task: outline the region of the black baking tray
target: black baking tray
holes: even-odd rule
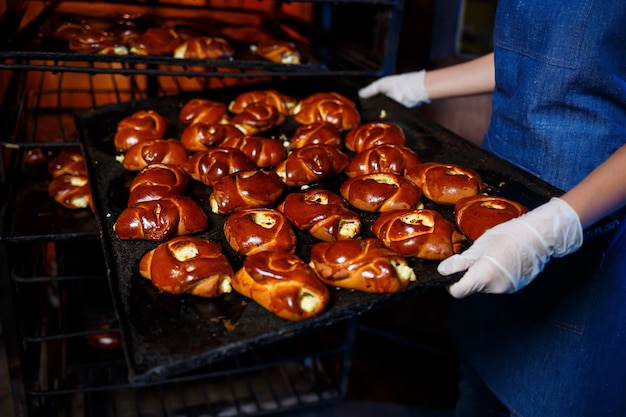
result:
[[[188,296],[177,296],[161,293],[138,273],[138,260],[147,251],[157,245],[151,241],[122,241],[111,231],[116,218],[126,206],[128,184],[136,173],[128,172],[116,160],[113,138],[117,121],[139,109],[155,109],[175,122],[182,105],[193,96],[228,102],[239,93],[252,89],[272,88],[300,99],[319,91],[337,91],[357,101],[363,122],[383,119],[396,123],[405,131],[410,145],[424,161],[435,161],[459,164],[475,169],[489,186],[489,193],[512,198],[532,209],[560,192],[541,180],[492,155],[428,120],[415,110],[408,109],[382,96],[361,102],[356,95],[357,79],[343,80],[314,77],[305,80],[296,79],[225,88],[198,93],[164,97],[104,106],[77,112],[76,119],[92,187],[96,217],[99,224],[111,288],[120,322],[131,382],[139,384],[157,381],[233,354],[358,315],[378,305],[450,284],[453,279],[440,276],[436,271],[437,262],[417,259],[409,260],[419,279],[406,289],[394,294],[378,295],[340,289],[331,289],[331,300],[327,309],[320,315],[302,322],[290,322],[279,318],[244,297],[234,293],[211,299]],[[243,260],[231,250],[225,242],[221,228],[226,217],[212,214],[208,205],[209,188],[193,181],[186,193],[198,201],[210,218],[212,229],[198,236],[219,242],[236,270]],[[298,254],[307,261],[308,249],[316,240],[300,232]],[[289,120],[280,128],[265,135],[272,136],[287,135],[297,127],[295,121]],[[372,236],[369,227],[377,215],[363,212],[363,236]],[[437,206],[424,200],[425,207],[435,209],[453,221],[452,207]],[[336,191],[343,178],[339,176],[319,185]],[[183,127],[174,122],[169,136],[177,138]]]

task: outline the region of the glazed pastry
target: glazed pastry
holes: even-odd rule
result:
[[[340,192],[345,199],[349,201],[351,205],[359,209],[369,212],[385,212],[404,209],[416,209],[421,203],[421,190],[414,184],[410,181],[399,175],[391,173],[373,173],[351,178],[344,182],[340,187]]]
[[[232,124],[247,135],[254,135],[271,129],[284,123],[286,119],[276,108],[270,105],[259,103],[252,103],[245,107],[243,111],[231,117],[230,122]]]
[[[209,225],[209,221],[202,209],[193,199],[183,196],[174,196],[138,203],[123,210],[118,217],[113,227],[115,233],[121,240],[148,240],[158,242],[162,242],[176,236],[189,235],[201,232],[207,229]]]
[[[224,103],[206,99],[195,98],[186,102],[181,109],[179,113],[179,118],[180,122],[187,125],[191,125],[195,123],[206,123],[211,124],[224,123],[228,121],[228,106]]]
[[[278,175],[288,187],[301,186],[311,184],[343,172],[348,165],[350,160],[349,156],[334,146],[328,145],[310,145],[294,150],[287,158],[276,166],[275,171]]]
[[[250,255],[263,251],[285,252],[294,253],[297,241],[292,225],[282,213],[274,209],[262,208],[252,208],[243,210],[230,214],[224,224],[223,229],[225,237],[230,246],[238,253],[244,255]]]
[[[68,43],[68,47],[72,52],[92,54],[127,55],[128,53],[128,49],[126,45],[124,45],[123,40],[110,33],[91,29],[77,34],[70,39]]]
[[[301,55],[295,44],[291,42],[275,40],[264,40],[257,43],[254,49],[256,54],[272,62],[284,64],[301,64]]]
[[[175,48],[173,54],[174,58],[185,59],[221,59],[233,57],[236,49],[226,39],[219,37],[212,37],[205,36],[199,37],[191,38],[182,42],[180,45]]]
[[[154,110],[140,110],[124,118],[118,123],[114,139],[114,144],[117,151],[124,152],[134,145],[142,141],[150,139],[162,139],[168,128],[168,122],[166,118]]]
[[[181,142],[185,148],[192,152],[204,151],[210,149],[215,146],[219,146],[223,142],[227,140],[238,140],[246,135],[235,127],[227,124],[219,124],[199,122],[189,125],[184,128],[180,138]]]
[[[208,186],[213,186],[218,181],[225,176],[239,171],[251,170],[256,167],[240,149],[226,148],[213,148],[198,152],[189,157],[182,167],[194,180],[199,181]]]
[[[360,115],[353,101],[342,95],[334,92],[326,93],[322,92],[311,95],[298,102],[293,112],[293,116],[296,121],[301,124],[308,124],[318,122],[324,122],[329,123],[339,129],[344,130],[350,130],[356,127],[360,124]]]
[[[267,89],[265,90],[254,90],[245,92],[238,95],[229,103],[228,107],[229,111],[235,114],[242,113],[250,104],[261,104],[273,107],[283,116],[287,116],[291,115],[296,104],[297,100],[293,97],[279,93],[279,92],[273,89]]]
[[[355,155],[346,169],[346,175],[351,178],[372,173],[392,173],[400,175],[404,175],[407,170],[421,164],[420,158],[414,151],[407,147],[393,144],[383,144],[361,151]]]
[[[253,136],[245,135],[241,137],[231,136],[220,143],[219,147],[228,147],[241,150],[256,167],[261,168],[268,168],[276,166],[285,159],[287,152],[282,142],[275,139],[258,136]]]
[[[55,178],[64,175],[82,176],[85,177],[87,176],[86,168],[83,156],[79,149],[63,149],[48,162],[48,171],[54,179]]]
[[[177,295],[182,294],[188,294],[210,298],[219,296],[232,291],[231,282],[234,272],[230,263],[223,253],[219,244],[211,241],[188,236],[179,236],[159,245],[142,256],[139,266],[139,270],[142,277],[151,280],[152,284],[161,291]]]
[[[308,145],[318,145],[316,144],[336,146],[339,150],[343,148],[343,139],[340,130],[331,124],[322,122],[316,122],[311,124],[301,125],[296,129],[289,142],[289,149],[292,150],[298,149]]]
[[[189,177],[182,169],[172,165],[158,163],[149,165],[142,169],[132,181],[129,186],[129,192],[128,207],[141,202],[153,200],[179,195],[186,189]]]
[[[226,176],[222,178],[214,184],[213,189],[209,197],[209,201],[212,211],[217,214],[229,214],[241,210],[249,208],[269,207],[275,204],[284,192],[284,185],[278,176],[273,171],[250,170],[248,171],[240,171]]]
[[[359,215],[350,209],[347,202],[342,197],[324,189],[313,189],[302,193],[292,193],[287,195],[282,203],[278,206],[278,210],[286,215],[295,227],[323,241],[331,241],[351,239],[358,235],[361,229],[361,221]]]
[[[515,201],[503,197],[483,195],[477,195],[459,199],[455,205],[455,220],[458,227],[470,240],[474,241],[484,233],[487,229],[509,220],[520,216],[528,211],[526,207]]]
[[[328,289],[320,280],[315,271],[295,255],[285,252],[276,252],[264,251],[246,257],[242,268],[234,274],[231,286],[239,293],[253,300],[266,309],[281,318],[293,321],[299,321],[313,317],[323,312],[329,301],[330,297]]]
[[[157,163],[169,164],[182,167],[188,159],[188,152],[179,140],[171,139],[149,139],[138,143],[127,150],[126,154],[121,159],[122,164],[127,170],[134,171],[139,171],[149,165]]]
[[[393,293],[405,288],[413,281],[417,279],[414,271],[409,265],[406,258],[382,246],[380,242],[374,238],[354,239],[335,242],[323,242],[314,244],[311,249],[310,260],[310,265],[318,274],[322,282],[332,287],[346,288],[371,293]]]
[[[479,174],[474,170],[457,165],[432,162],[428,162],[409,169],[404,176],[421,188],[424,196],[434,202],[445,205],[454,205],[459,199],[477,195],[484,189],[484,185]]]
[[[406,146],[406,137],[403,130],[397,125],[389,122],[379,121],[374,121],[359,125],[346,134],[344,143],[347,149],[357,152],[357,153],[383,144],[392,144],[400,146]]]
[[[456,230],[455,226],[436,211],[425,209],[416,210],[398,210],[382,214],[372,225],[371,230],[384,246],[401,255],[433,260],[441,260],[460,252],[466,245],[466,238]]]
[[[52,179],[48,186],[48,193],[56,202],[69,209],[81,209],[91,207],[92,203],[92,196],[90,190],[88,177],[80,175],[69,175],[60,175]]]

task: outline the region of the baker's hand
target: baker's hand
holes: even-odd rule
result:
[[[550,201],[518,218],[506,222],[489,229],[481,236],[463,253],[451,256],[440,263],[437,269],[441,275],[449,275],[456,272],[467,271],[459,281],[451,285],[447,290],[456,298],[461,298],[476,292],[491,293],[511,293],[519,290],[531,282],[542,270],[551,257],[561,257],[574,252],[579,249],[583,242],[582,227],[577,214],[566,202],[559,198],[552,198]]]
[[[411,72],[395,75],[385,76],[360,89],[358,93],[361,98],[369,98],[379,94],[383,94],[407,107],[414,107],[424,102],[429,102],[428,94],[424,86],[425,70],[415,72]]]

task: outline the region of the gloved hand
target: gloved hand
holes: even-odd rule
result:
[[[578,215],[566,202],[559,198],[552,198],[550,201],[518,218],[503,223],[488,230],[474,242],[466,251],[443,260],[438,267],[439,274],[446,275],[467,270],[463,277],[447,289],[454,298],[461,298],[476,292],[493,293],[511,293],[519,290],[531,282],[542,270],[551,257],[561,257],[574,252],[581,247],[583,240],[582,228]]]
[[[369,98],[378,94],[383,94],[407,107],[414,107],[424,102],[429,102],[428,94],[424,86],[425,70],[420,71],[382,77],[363,88],[359,90],[358,94],[362,98]]]

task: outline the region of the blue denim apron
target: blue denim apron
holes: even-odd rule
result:
[[[475,369],[495,395],[518,417],[626,417],[626,218],[616,215],[618,225],[603,233],[588,234],[584,245],[576,254],[550,261],[544,271],[527,287],[512,295],[478,294],[452,303],[450,333],[462,357]],[[626,3],[620,0],[500,0],[497,8],[495,38],[496,89],[494,93],[492,119],[484,143],[486,148],[563,190],[571,188],[626,142]]]

